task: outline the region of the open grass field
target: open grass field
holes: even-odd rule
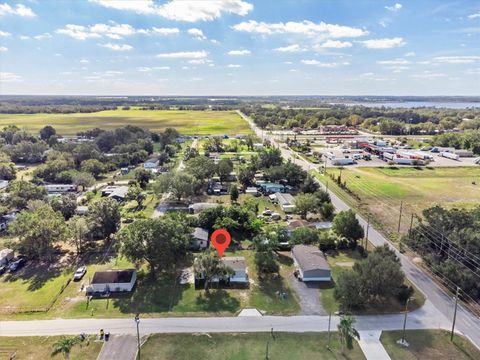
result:
[[[52,346],[60,337],[55,336],[50,337],[0,337],[0,359],[9,359],[9,357],[13,352],[17,353],[15,359],[29,360],[50,359],[57,360],[64,359],[64,357],[61,353],[51,358]],[[102,347],[103,343],[94,341],[94,337],[90,336],[89,338],[80,344],[75,345],[72,349],[69,359],[72,360],[96,360]]]
[[[362,259],[362,257],[358,251],[347,250],[343,251],[335,251],[327,253],[327,260],[332,270],[333,282],[323,285],[320,291],[320,298],[323,308],[328,312],[334,312],[340,310],[349,310],[347,309],[340,309],[340,305],[335,298],[334,294],[335,288],[335,279],[339,276],[340,272],[352,268],[355,262]],[[404,310],[404,304],[400,303],[396,298],[388,300],[385,304],[371,305],[358,310],[352,311],[355,314],[373,314],[394,313],[398,313]],[[422,293],[415,289],[415,292],[413,296],[416,299],[409,303],[409,310],[412,311],[422,306],[425,302],[425,298]],[[371,250],[371,245],[368,246]]]
[[[341,195],[343,199],[362,212],[372,214],[387,232],[397,232],[400,204],[403,201],[403,216],[401,224],[401,232],[407,231],[410,224],[410,217],[412,213],[419,214],[424,209],[438,204],[448,208],[457,207],[472,207],[480,203],[480,167],[430,168],[432,167],[410,168],[369,168],[358,167],[354,168],[331,168],[327,171],[336,177],[341,173],[341,179],[353,194],[348,194],[338,188],[328,176],[322,176],[317,173],[317,177],[324,183],[328,181],[330,188]]]
[[[185,360],[189,359],[230,360],[249,360],[266,359],[266,351],[268,342],[268,359],[283,360],[300,359],[304,360],[333,359],[366,359],[356,342],[352,351],[346,351],[344,356],[340,352],[340,347],[336,333],[331,338],[331,345],[332,351],[327,350],[328,335],[324,333],[274,333],[274,337],[269,333],[260,333],[248,334],[244,333],[222,334],[157,334],[150,337],[141,350],[142,359],[155,360]]]
[[[381,341],[392,360],[417,360],[415,359],[430,360],[446,359],[457,360],[469,360],[480,359],[480,351],[465,338],[458,336],[454,336],[453,342],[450,341],[450,336],[449,332],[442,330],[412,330],[406,332],[406,339],[410,345],[408,348],[402,347],[395,342],[402,337],[401,331],[382,332]]]
[[[180,133],[188,135],[219,135],[226,134],[231,135],[252,133],[249,126],[240,116],[233,111],[201,111],[161,110],[142,110],[136,109],[124,110],[119,109],[90,113],[54,114],[0,114],[0,128],[9,125],[16,125],[29,131],[37,132],[46,125],[51,125],[56,128],[57,132],[62,135],[75,135],[77,132],[93,128],[112,129],[131,124],[154,131],[161,131],[168,127],[176,128]]]

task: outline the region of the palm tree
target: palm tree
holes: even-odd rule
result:
[[[52,357],[58,354],[62,353],[65,359],[69,359],[70,352],[73,346],[77,344],[78,340],[78,338],[74,337],[70,337],[62,336],[61,338],[56,341],[53,345],[53,350],[51,354]]]
[[[360,338],[359,332],[355,329],[354,325],[356,321],[355,317],[350,315],[346,315],[341,317],[338,327],[342,352],[343,355],[346,346],[349,350],[353,348],[353,340],[355,337],[358,341]]]

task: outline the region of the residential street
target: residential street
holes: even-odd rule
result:
[[[369,227],[368,240],[376,246],[380,246],[384,244],[388,244],[390,248],[394,250],[401,261],[403,269],[407,277],[447,319],[452,320],[453,316],[455,302],[452,296],[446,293],[431,277],[426,274],[406,256],[402,254],[382,235],[371,226]],[[463,306],[459,305],[457,315],[456,329],[469,337],[476,346],[480,348],[480,319],[466,310]],[[238,111],[239,114],[247,121],[255,132],[260,137],[266,137],[273,143],[278,145],[285,159],[290,159],[304,169],[308,171],[318,166],[294,156],[293,152],[277,143],[274,138],[270,136],[264,131],[258,128],[250,118]],[[351,208],[346,204],[337,196],[333,192],[329,191],[333,204],[338,211],[347,210]],[[357,218],[362,226],[367,227],[367,221],[357,214]]]
[[[273,326],[274,331],[296,332],[323,331],[328,331],[328,316],[274,316],[248,317],[210,317],[178,318],[174,317],[168,318],[142,318],[140,324],[141,336],[153,333],[184,333],[207,332],[269,332]],[[53,320],[19,321],[1,321],[0,326],[0,336],[45,336],[67,334],[78,334],[83,332],[89,334],[96,334],[101,328],[113,334],[136,334],[136,326],[133,313],[131,318],[115,319],[75,319]],[[408,329],[424,329],[439,328],[448,329],[450,324],[428,301],[425,306],[409,314],[407,325]],[[402,328],[404,318],[403,314],[390,315],[358,316],[356,326],[357,330],[398,330]],[[339,316],[332,316],[331,330],[336,331]]]

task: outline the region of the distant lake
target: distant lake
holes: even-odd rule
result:
[[[399,108],[416,108],[423,107],[446,108],[457,109],[476,108],[480,108],[480,102],[378,102],[380,103],[372,102],[358,102],[354,103],[341,103],[348,106],[357,106],[359,105],[367,107],[382,107]],[[335,104],[340,104],[339,102]]]

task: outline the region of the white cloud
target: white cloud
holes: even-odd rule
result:
[[[207,57],[208,56],[208,52],[204,51],[191,51],[187,52],[182,52],[162,53],[157,55],[157,57],[161,58],[180,59],[202,59]]]
[[[408,52],[403,55],[406,57],[412,57],[416,56],[415,52]]]
[[[385,49],[404,46],[406,44],[405,43],[401,37],[397,37],[393,38],[373,39],[362,41],[363,46],[367,48],[374,49]]]
[[[22,81],[22,77],[21,76],[14,73],[8,72],[0,72],[0,80],[4,82],[15,82]]]
[[[232,50],[228,52],[228,55],[235,56],[239,56],[250,55],[252,51],[244,49],[242,50]]]
[[[204,34],[202,30],[197,28],[191,28],[187,30],[187,33],[193,37],[200,40],[206,40],[207,38]]]
[[[104,44],[99,44],[100,46],[116,51],[128,51],[134,48],[130,45],[126,44],[118,44],[110,43],[106,43]]]
[[[126,36],[130,36],[139,34],[146,35],[152,34],[165,35],[177,34],[181,31],[177,28],[160,28],[154,27],[151,29],[137,29],[128,24],[118,24],[112,21],[111,24],[106,24],[100,23],[89,26],[85,26],[72,24],[68,24],[63,28],[55,30],[57,33],[66,35],[78,40],[85,40],[89,38],[95,38],[106,37],[112,39],[119,40]]]
[[[153,70],[152,68],[148,67],[139,67],[138,66],[137,71],[142,72],[149,72]]]
[[[308,50],[304,48],[297,44],[292,44],[294,45],[291,45],[284,47],[275,48],[274,51],[283,52],[291,52],[289,53],[296,52],[303,52]]]
[[[176,34],[180,33],[180,30],[177,28],[162,28],[152,27],[152,28],[151,32],[155,34],[165,35],[169,35]]]
[[[316,48],[345,48],[352,47],[352,43],[347,41],[345,42],[340,41],[336,40],[327,40],[327,41],[323,43],[316,46]]]
[[[152,69],[159,70],[170,70],[170,67],[168,66],[157,66],[159,67],[155,67]]]
[[[8,51],[8,48],[3,46],[0,46],[0,52],[4,52]]]
[[[428,71],[424,71],[423,73],[419,74],[414,74],[410,77],[422,79],[434,79],[442,77],[445,77],[446,75],[442,73],[435,73]]]
[[[385,9],[390,10],[388,11],[396,12],[402,9],[402,4],[398,3],[393,4],[395,5],[389,6],[385,6]]]
[[[410,64],[410,61],[400,58],[396,58],[398,59],[390,60],[386,60],[376,61],[377,64],[384,65],[405,65]]]
[[[258,22],[254,20],[251,20],[234,25],[233,30],[252,33],[256,33],[265,35],[284,34],[298,34],[308,36],[317,36],[322,35],[331,38],[359,37],[368,34],[368,31],[358,28],[333,24],[329,24],[324,22],[316,23],[306,20],[299,22],[273,23]]]
[[[11,36],[11,33],[5,32],[0,30],[0,37],[7,37]]]
[[[250,12],[253,8],[252,4],[242,0],[219,0],[215,1],[203,0],[172,0],[162,5],[158,5],[152,0],[90,0],[90,1],[109,8],[127,11],[132,11],[141,14],[149,14],[158,15],[171,20],[191,22],[202,21],[210,21],[221,17],[223,13],[238,14],[236,15],[244,16]]]
[[[334,62],[330,63],[327,63],[321,62],[317,60],[301,60],[301,63],[308,65],[316,66],[326,68],[333,68],[338,66],[339,64]]]
[[[289,61],[285,61],[284,64],[289,65],[293,64],[293,62]]]
[[[32,38],[29,36],[21,35],[18,37],[22,40],[28,40]]]
[[[49,33],[48,32],[38,35],[34,36],[33,38],[37,40],[40,40],[52,38],[52,35]]]
[[[243,65],[235,64],[229,64],[228,63],[227,68],[241,68],[242,66]]]
[[[9,15],[15,15],[23,17],[34,17],[36,16],[32,9],[27,7],[22,4],[17,4],[15,8],[6,3],[2,3],[4,4],[0,4],[0,16]]]
[[[85,64],[91,62],[87,59],[82,59],[78,62],[83,63]]]
[[[212,61],[208,59],[204,58],[202,59],[193,59],[188,61],[189,64],[199,65],[211,63]]]
[[[464,64],[473,63],[480,60],[480,56],[439,56],[441,57],[436,57],[432,60],[439,63],[456,64]]]
[[[480,18],[480,11],[477,12],[469,15],[468,14],[468,18],[473,20],[474,19]]]

